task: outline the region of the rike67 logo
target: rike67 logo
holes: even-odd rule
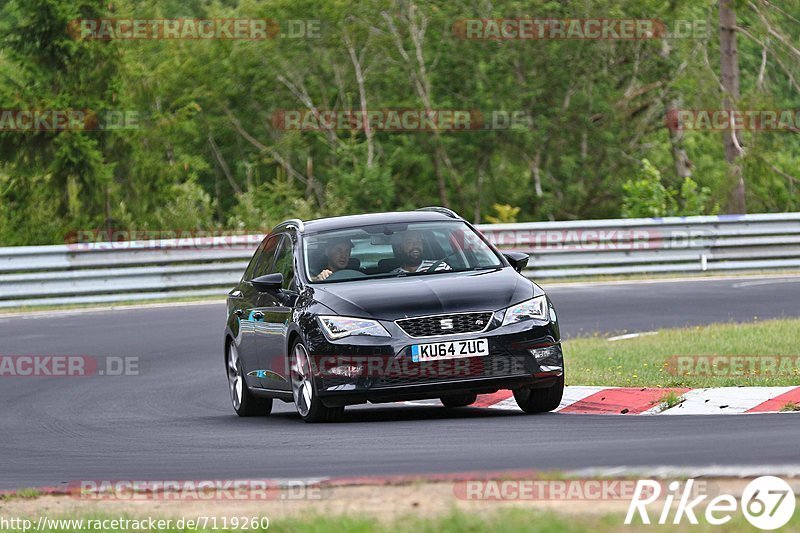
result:
[[[649,512],[660,507],[660,513],[654,518],[654,522],[661,525],[669,523],[680,524],[685,520],[694,525],[699,524],[698,515],[704,516],[706,523],[713,525],[724,525],[740,510],[751,525],[763,530],[775,530],[787,524],[794,514],[796,502],[793,490],[787,482],[777,477],[763,476],[750,481],[742,493],[740,504],[733,495],[726,494],[718,495],[706,503],[704,513],[696,509],[709,495],[703,494],[698,496],[693,491],[694,480],[689,478],[681,488],[681,482],[673,481],[668,486],[668,493],[662,497],[660,483],[653,480],[639,480],[625,518],[625,524],[632,524],[637,513],[642,524],[652,524]],[[655,509],[648,509],[652,505]]]

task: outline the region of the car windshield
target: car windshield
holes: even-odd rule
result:
[[[393,223],[345,229],[306,235],[303,248],[307,278],[313,283],[324,283],[374,278],[387,278],[435,274],[464,271],[503,268],[502,260],[469,225],[459,221],[447,222]]]

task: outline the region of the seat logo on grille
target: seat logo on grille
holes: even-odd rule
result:
[[[453,329],[454,325],[453,324],[453,319],[450,318],[440,319],[440,326],[442,330],[448,330]]]

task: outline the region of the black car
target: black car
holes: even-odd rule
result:
[[[519,273],[527,265],[528,255],[517,252],[501,253],[474,227],[449,209],[434,207],[414,211],[346,216],[309,221],[289,220],[277,225],[258,247],[239,284],[228,294],[224,352],[233,407],[239,416],[268,415],[274,398],[293,402],[305,422],[339,420],[346,405],[437,398],[448,408],[471,405],[478,395],[510,388],[520,408],[529,413],[552,411],[560,404],[564,385],[563,359],[555,310],[542,289]]]

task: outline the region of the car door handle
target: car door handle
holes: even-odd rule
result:
[[[264,313],[260,311],[256,311],[252,313],[252,318],[256,320],[260,320],[264,318]]]

